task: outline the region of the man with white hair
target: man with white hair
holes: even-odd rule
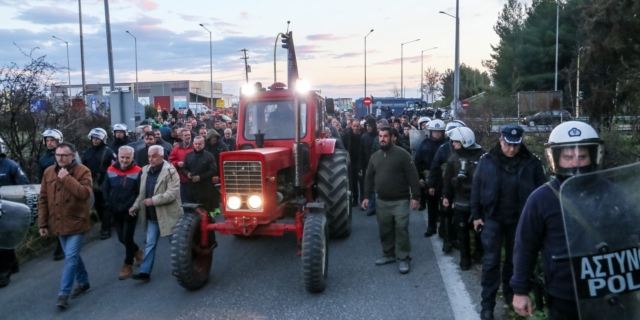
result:
[[[140,193],[129,209],[129,214],[133,216],[140,215],[140,221],[147,232],[145,254],[138,273],[133,275],[131,279],[149,282],[151,273],[155,258],[155,253],[159,237],[170,236],[179,216],[183,214],[180,193],[180,178],[176,169],[168,162],[163,159],[164,150],[162,146],[154,145],[149,148],[148,153],[149,164],[142,169],[142,175],[140,181]]]
[[[234,136],[233,138],[232,129],[228,128],[227,127],[224,131],[224,138],[223,140],[228,147],[230,151],[235,151],[236,149],[236,139]]]

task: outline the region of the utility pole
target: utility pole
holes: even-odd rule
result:
[[[248,85],[248,66],[247,61],[248,57],[247,56],[247,51],[249,51],[245,48],[239,51],[243,51],[244,55],[241,59],[243,59],[245,63],[245,72],[246,82]]]
[[[107,38],[108,56],[109,71],[110,83],[110,91],[115,91],[114,66],[113,68],[113,56],[112,52],[111,33],[110,26],[109,9],[108,0],[104,0],[105,12],[106,34]]]
[[[459,28],[460,30],[459,21],[459,0],[456,0],[456,27],[455,60],[455,73],[454,96],[454,106],[453,110],[455,110],[452,115],[453,119],[457,119],[457,114],[459,109],[460,101],[459,103],[460,96],[459,98],[460,80],[460,65],[459,61],[460,45],[460,41]]]
[[[82,85],[82,95],[84,103],[86,104],[86,89],[85,72],[84,55],[83,36],[82,21],[82,17],[81,0],[78,0],[79,10],[79,23],[80,39],[81,59],[81,63]]]
[[[558,89],[558,49],[559,29],[559,1],[557,4],[557,10],[556,37],[555,58],[555,91],[559,90]],[[560,114],[562,115],[562,111]]]

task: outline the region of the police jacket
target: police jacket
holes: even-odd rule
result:
[[[7,158],[3,154],[0,158],[0,186],[19,185],[23,185],[30,184],[28,179],[18,164],[12,160]]]
[[[372,154],[372,148],[374,140],[378,135],[377,129],[372,132],[364,132],[362,135],[360,145],[360,150],[359,163],[358,170],[363,170],[364,172],[367,168]]]
[[[36,177],[38,182],[41,182],[44,172],[47,168],[51,166],[56,164],[55,156],[55,152],[56,148],[49,150],[49,149],[39,158],[38,162],[38,166],[39,168],[37,177]]]
[[[427,171],[431,169],[432,163],[438,150],[442,144],[446,142],[444,139],[438,140],[433,140],[428,137],[423,140],[419,147],[415,156],[415,163],[420,179],[425,179],[429,178],[424,175],[424,171]]]
[[[108,147],[116,154],[117,157],[119,151],[119,147],[127,145],[133,142],[132,140],[127,137],[124,138],[115,138],[114,141],[109,144],[108,143]]]
[[[444,175],[443,184],[442,196],[451,202],[456,204],[456,208],[461,210],[470,211],[470,202],[473,177],[478,161],[485,152],[482,148],[478,147],[477,149],[467,149],[455,150],[449,159]],[[464,171],[463,168],[463,161],[464,163]]]
[[[474,220],[490,218],[492,217],[497,204],[501,181],[500,176],[500,170],[508,170],[511,168],[504,168],[500,161],[501,151],[500,143],[495,146],[479,160],[473,179],[473,184],[471,198],[471,212]],[[527,149],[525,145],[521,145],[519,153],[515,156],[519,158],[520,163],[517,167],[517,185],[513,187],[518,189],[518,199],[512,199],[518,203],[518,212],[522,212],[523,207],[529,196],[534,190],[548,181],[545,175],[541,161]]]
[[[128,214],[128,209],[133,205],[135,200],[138,196],[140,188],[141,168],[134,162],[125,170],[123,170],[119,162],[116,162],[108,168],[106,177],[100,188],[104,192],[105,205],[115,212]]]
[[[82,164],[87,167],[91,171],[92,181],[94,182],[94,186],[100,186],[104,180],[107,170],[116,159],[115,154],[106,144],[102,143],[97,146],[92,146],[87,149],[84,154],[82,160]]]
[[[447,162],[454,150],[451,142],[446,142],[441,145],[436,153],[432,162],[430,171],[429,172],[429,180],[428,184],[429,188],[437,189],[442,183],[442,166]]]

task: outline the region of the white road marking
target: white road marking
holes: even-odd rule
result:
[[[454,261],[452,256],[446,255],[442,252],[442,241],[436,233],[431,239],[432,246],[435,254],[440,271],[446,290],[454,315],[455,319],[462,320],[481,319],[470,296],[458,272],[458,266]]]

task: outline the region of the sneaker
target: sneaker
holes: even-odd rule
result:
[[[494,320],[493,310],[488,310],[484,309],[486,310],[482,310],[481,315],[481,320]]]
[[[401,274],[405,274],[409,272],[410,270],[409,259],[404,259],[406,260],[400,260],[399,267],[399,271]]]
[[[150,274],[146,273],[140,273],[136,274],[133,274],[130,279],[142,281],[145,283],[149,282],[150,280]]]
[[[396,261],[396,257],[394,256],[383,256],[375,261],[375,264],[379,266],[395,262]]]
[[[62,309],[66,309],[68,306],[68,296],[58,296],[58,299],[56,304],[58,308]]]
[[[77,286],[71,294],[71,298],[74,299],[90,291],[91,288],[89,284],[85,284],[87,285],[81,285]]]
[[[432,227],[428,227],[426,232],[424,234],[425,237],[430,237],[435,234],[436,234],[437,230],[438,229],[434,226]]]
[[[139,267],[141,264],[143,260],[143,256],[144,252],[143,250],[139,249],[136,253],[134,257],[135,263],[135,265]]]
[[[108,231],[104,230],[106,231],[101,231],[100,234],[100,239],[103,240],[109,239],[111,236],[110,231]]]
[[[133,266],[129,264],[125,264],[122,269],[119,275],[119,280],[123,280],[128,278],[131,277],[131,276],[133,272]]]
[[[374,210],[370,210],[372,211],[368,211],[366,214],[366,216],[372,216],[376,215],[376,211]]]

